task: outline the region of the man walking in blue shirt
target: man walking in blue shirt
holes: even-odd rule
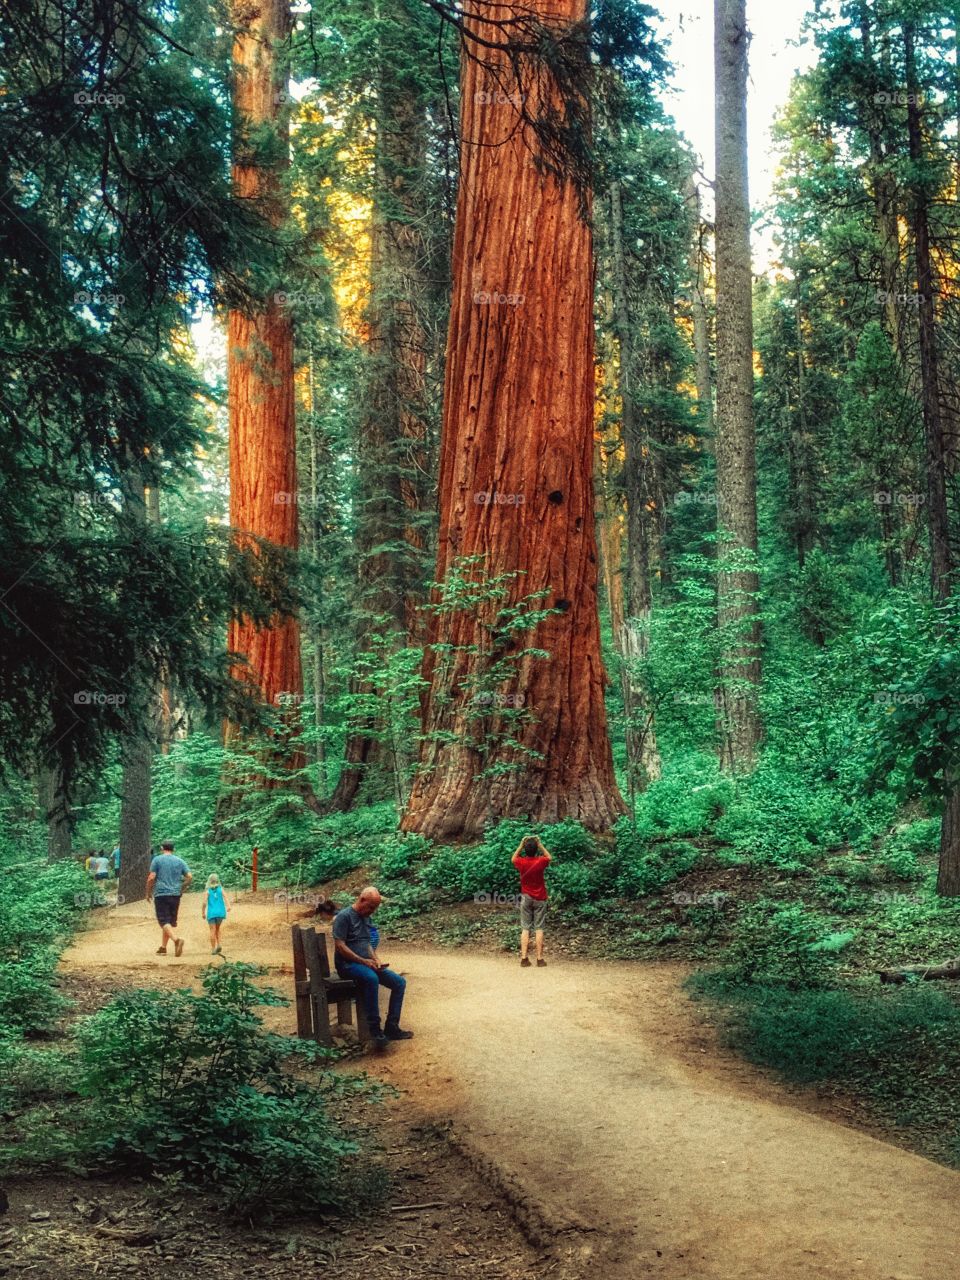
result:
[[[192,876],[186,863],[174,853],[174,844],[170,841],[164,841],[160,853],[152,859],[146,885],[146,896],[148,901],[153,899],[158,923],[161,929],[162,939],[157,954],[166,955],[168,941],[174,941],[176,957],[182,956],[184,942],[176,934],[181,893],[191,884]]]

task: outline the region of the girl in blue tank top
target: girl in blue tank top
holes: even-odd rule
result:
[[[229,909],[227,905],[223,889],[216,874],[211,874],[207,880],[202,907],[202,914],[209,925],[212,954],[216,955],[221,953],[221,942],[220,937],[221,927],[225,920]]]

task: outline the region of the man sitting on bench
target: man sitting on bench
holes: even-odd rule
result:
[[[391,970],[381,960],[371,939],[370,918],[380,905],[382,897],[374,886],[363,889],[353,905],[342,910],[335,917],[332,928],[336,955],[336,968],[341,977],[355,980],[363,997],[370,1034],[375,1048],[383,1048],[392,1040],[406,1040],[412,1038],[413,1032],[401,1029],[399,1025],[406,983],[404,978]],[[381,1030],[379,1007],[379,986],[389,988],[390,997],[385,1028]]]

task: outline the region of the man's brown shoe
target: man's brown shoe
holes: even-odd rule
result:
[[[522,967],[530,967],[531,961],[526,957],[522,957],[520,963]]]
[[[184,948],[184,941],[181,939],[175,939],[175,954],[178,958],[181,956]]]

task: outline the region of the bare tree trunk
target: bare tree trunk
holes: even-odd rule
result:
[[[157,723],[156,692],[147,679],[133,670],[129,682],[130,696],[136,709],[136,728],[125,734],[121,743],[122,774],[119,837],[121,856],[119,894],[128,902],[143,900],[151,855],[151,773]],[[135,536],[142,535],[151,519],[159,520],[159,502],[156,489],[146,490],[140,461],[128,451],[123,483],[124,516]]]
[[[641,435],[635,401],[636,358],[628,304],[627,268],[623,240],[622,186],[615,181],[611,187],[610,232],[615,325],[619,350],[619,384],[624,455],[624,482],[627,518],[626,608],[616,639],[623,663],[627,753],[631,787],[642,791],[662,774],[651,705],[640,670],[649,653],[649,625],[652,607],[650,572],[651,509],[656,507],[654,455],[649,438]]]
[[[41,810],[47,826],[47,855],[50,862],[70,857],[72,853],[72,829],[70,807],[62,785],[60,770],[58,764],[48,764],[40,768],[38,780],[38,796]]]
[[[435,838],[478,837],[488,821],[523,814],[540,823],[571,817],[596,830],[606,829],[626,810],[615,783],[606,719],[599,629],[592,465],[594,397],[592,243],[575,184],[536,162],[541,140],[518,115],[516,94],[524,94],[528,119],[560,105],[557,85],[545,64],[521,86],[507,56],[477,41],[499,42],[514,9],[483,0],[477,24],[468,19],[462,63],[461,127],[464,149],[454,248],[454,284],[447,352],[440,476],[441,511],[436,577],[441,583],[461,558],[480,556],[488,578],[520,573],[510,584],[511,603],[543,590],[552,613],[537,626],[530,642],[551,657],[521,656],[509,695],[522,698],[531,715],[525,723],[505,723],[494,709],[491,742],[482,753],[475,744],[469,682],[508,651],[513,639],[489,632],[495,618],[473,608],[433,613],[424,665],[422,760],[402,826]],[[583,0],[542,1],[536,15],[555,28],[557,39],[586,16]]]
[[[685,198],[692,210],[694,232],[689,267],[692,289],[690,301],[695,359],[697,402],[700,424],[706,434],[708,448],[712,448],[713,414],[713,393],[710,354],[710,319],[707,301],[707,258],[704,243],[705,228],[701,220],[699,191],[693,174],[686,183]]]
[[[913,24],[905,21],[903,28],[907,90],[907,121],[910,158],[914,166],[914,183],[910,208],[919,308],[920,367],[925,446],[926,502],[930,541],[932,593],[942,601],[952,593],[954,568],[949,533],[949,517],[947,495],[947,476],[950,459],[942,411],[936,331],[936,310],[939,285],[932,262],[927,201],[919,171],[924,158],[919,85],[917,81]],[[937,893],[947,896],[960,896],[960,784],[955,776],[946,780],[952,787],[947,797],[942,823]]]
[[[750,216],[748,190],[746,93],[748,41],[744,0],[715,0],[716,166],[717,491],[719,535],[718,618],[724,650],[720,669],[721,763],[734,772],[750,770],[762,732],[758,703],[761,674],[758,600],[755,432],[753,405],[752,277],[750,251]]]
[[[371,302],[368,310],[367,383],[359,444],[359,526],[358,643],[374,627],[408,637],[419,631],[418,606],[422,603],[426,553],[425,516],[429,506],[425,370],[428,338],[421,319],[426,298],[424,225],[427,143],[427,107],[420,69],[393,44],[388,27],[381,38],[376,125],[376,163],[371,262]],[[393,773],[397,762],[381,741],[377,725],[356,727],[346,742],[343,766],[329,804],[335,810],[347,810],[353,806],[365,777],[375,769]],[[391,791],[398,792],[399,778],[393,778]],[[403,6],[412,0],[394,0]]]

